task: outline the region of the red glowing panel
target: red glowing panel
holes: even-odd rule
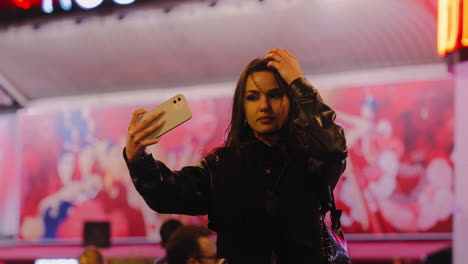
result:
[[[31,8],[31,4],[29,0],[13,0],[13,3],[18,7],[23,9],[27,9]]]
[[[0,11],[23,9],[25,10],[33,8],[41,8],[42,0],[0,0]]]

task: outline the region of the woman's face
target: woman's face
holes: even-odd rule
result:
[[[274,134],[282,128],[288,116],[290,105],[290,100],[282,90],[277,82],[273,73],[266,71],[252,73],[247,79],[246,86],[245,96],[243,100],[244,104],[244,111],[248,125],[252,128],[254,135],[258,138],[263,138],[269,135]]]

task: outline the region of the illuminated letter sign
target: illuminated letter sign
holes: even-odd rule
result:
[[[85,9],[92,9],[98,7],[105,0],[73,0],[80,8]],[[54,11],[53,4],[53,0],[42,0],[42,10],[46,13],[51,13]],[[63,10],[67,11],[71,10],[72,6],[72,0],[59,0],[60,5]],[[119,5],[127,5],[132,3],[136,0],[113,0],[113,2]]]
[[[437,43],[438,53],[440,56],[444,56],[451,52],[458,50],[464,47],[468,47],[468,0],[439,0],[438,5],[438,24]]]
[[[462,29],[463,29],[462,33],[461,44],[466,47],[468,46],[468,1],[464,0],[463,2],[462,17]]]

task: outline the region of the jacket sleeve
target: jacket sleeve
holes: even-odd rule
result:
[[[198,166],[187,166],[178,171],[172,171],[163,163],[153,159],[152,154],[144,155],[139,159],[135,161],[129,162],[126,156],[124,148],[123,154],[125,161],[129,170],[132,181],[138,192],[143,198],[150,208],[159,213],[170,214],[202,215],[208,212],[209,199],[211,187],[211,179],[206,161],[202,161]]]
[[[296,98],[297,105],[297,115],[294,121],[299,142],[305,147],[310,156],[309,167],[321,168],[327,172],[326,176],[329,183],[333,189],[346,166],[347,149],[346,142],[343,128],[335,123],[336,113],[327,105],[323,101],[317,89],[310,84],[305,78],[298,78],[292,82],[290,86],[293,91]]]

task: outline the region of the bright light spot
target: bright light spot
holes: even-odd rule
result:
[[[114,3],[122,5],[127,5],[132,3],[136,1],[134,0],[113,0],[114,2]]]
[[[72,1],[70,0],[60,0],[59,2],[63,10],[67,11],[71,10],[72,6]]]
[[[468,46],[468,1],[464,1],[463,3],[462,18],[462,37],[461,41],[463,46]]]
[[[86,9],[91,9],[96,7],[100,5],[103,1],[104,0],[75,0],[75,1],[81,8]]]
[[[35,264],[79,264],[77,259],[49,259],[43,258],[41,259],[36,259],[34,263]]]
[[[53,10],[53,5],[52,0],[43,0],[42,3],[42,9],[44,12],[49,14],[52,13],[54,9]]]
[[[459,27],[459,15],[460,0],[440,0],[438,3],[438,24],[437,41],[438,55],[443,56],[449,52],[453,51],[456,47]]]

